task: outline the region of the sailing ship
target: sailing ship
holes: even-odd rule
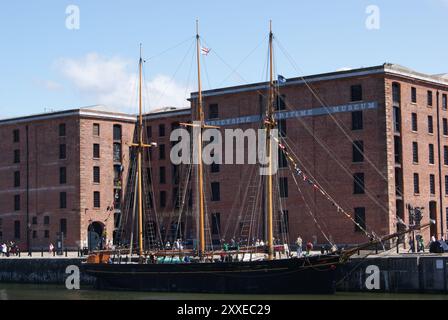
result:
[[[137,135],[137,142],[132,144],[136,152],[135,190],[137,191],[134,200],[137,204],[137,247],[138,259],[133,259],[133,239],[130,243],[129,256],[122,251],[101,251],[91,254],[83,267],[84,272],[96,278],[96,288],[101,289],[150,291],[262,294],[320,293],[334,293],[336,273],[339,266],[344,263],[359,250],[396,238],[426,225],[409,227],[405,230],[382,237],[373,236],[365,243],[350,249],[336,249],[327,253],[281,258],[276,258],[274,244],[274,208],[273,187],[271,130],[277,127],[274,115],[274,105],[275,87],[273,71],[273,34],[271,25],[269,35],[269,55],[270,74],[268,104],[263,125],[266,132],[266,155],[268,159],[268,174],[265,179],[266,223],[266,246],[262,247],[248,246],[228,251],[207,251],[205,232],[204,178],[202,158],[202,131],[210,126],[205,125],[202,101],[200,54],[201,47],[198,25],[196,27],[196,45],[198,90],[196,122],[182,125],[189,126],[199,126],[198,163],[196,167],[198,204],[197,208],[198,228],[198,245],[196,250],[184,250],[180,253],[162,248],[144,250],[144,238],[142,168],[142,156],[145,149],[154,147],[156,144],[145,144],[143,138],[142,95],[142,68],[143,60],[140,53],[139,70],[139,115]],[[189,257],[176,263],[163,263],[157,259],[176,256]],[[293,157],[283,145],[279,147],[297,171]],[[249,256],[261,254],[265,259],[239,259],[240,254]],[[222,254],[237,257],[232,260],[214,259]]]

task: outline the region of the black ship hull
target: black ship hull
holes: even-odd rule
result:
[[[167,292],[216,293],[265,294],[295,294],[299,293],[322,294],[330,294],[335,292],[335,280],[336,270],[341,258],[337,255],[321,255],[317,256],[267,261],[208,263],[156,264],[84,264],[82,268],[84,272],[96,278],[96,288],[104,290],[121,290]]]

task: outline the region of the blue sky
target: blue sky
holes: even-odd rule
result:
[[[136,93],[135,88],[139,43],[143,42],[145,58],[152,57],[145,65],[146,110],[167,105],[186,106],[185,99],[191,90],[195,90],[195,73],[190,71],[193,55],[192,46],[196,18],[200,19],[201,35],[212,50],[209,56],[204,57],[204,88],[208,89],[265,80],[264,72],[266,63],[268,21],[272,18],[277,39],[301,69],[294,68],[279,48],[275,48],[277,72],[287,77],[334,71],[346,67],[353,68],[391,62],[432,74],[448,72],[448,0],[406,0],[284,1],[241,0],[211,1],[75,0],[69,1],[57,0],[24,1],[18,0],[1,3],[0,14],[0,118],[99,104],[106,104],[123,111],[135,110]],[[80,30],[66,29],[66,9],[67,5],[77,5],[80,10]],[[366,29],[365,22],[369,15],[365,12],[368,5],[376,5],[380,10],[380,28],[373,30]],[[159,54],[177,44],[181,44],[165,53]],[[231,69],[238,66],[236,74]]]

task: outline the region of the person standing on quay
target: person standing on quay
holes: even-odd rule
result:
[[[49,254],[51,255],[53,253],[54,249],[54,245],[51,243],[50,242],[49,249]]]
[[[297,256],[298,258],[301,257],[302,253],[302,246],[303,242],[301,237],[299,235],[296,241],[297,249]]]

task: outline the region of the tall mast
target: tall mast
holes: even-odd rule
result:
[[[144,249],[143,238],[143,199],[142,176],[142,160],[143,150],[146,148],[156,147],[158,144],[153,142],[149,144],[145,144],[143,138],[143,126],[142,103],[142,81],[143,63],[144,61],[142,57],[142,45],[140,45],[139,75],[139,106],[138,129],[138,143],[131,143],[131,146],[137,148],[137,183],[136,187],[138,195],[138,237],[139,255],[142,259]]]
[[[204,203],[203,180],[203,174],[202,151],[202,130],[204,126],[204,118],[202,102],[201,72],[200,65],[200,47],[199,24],[197,19],[196,22],[196,37],[197,59],[198,87],[197,119],[200,123],[199,133],[198,138],[197,144],[198,148],[198,191],[199,201],[198,205],[199,225],[199,254],[201,257],[205,250],[205,224]]]
[[[267,121],[265,122],[266,134],[266,151],[268,159],[268,165],[267,186],[266,190],[267,208],[267,233],[268,253],[268,257],[270,261],[274,259],[273,229],[273,188],[272,165],[271,135],[271,131],[275,126],[275,121],[273,117],[274,91],[273,68],[273,44],[272,21],[270,21],[269,46],[270,81],[269,90],[268,104],[267,111]]]
[[[138,132],[139,136],[138,157],[138,171],[137,175],[138,179],[138,228],[139,250],[139,256],[142,257],[143,255],[143,212],[142,189],[142,155],[144,146],[143,143],[143,128],[142,105],[142,68],[143,64],[142,53],[142,45],[140,45],[139,73],[139,127]]]

